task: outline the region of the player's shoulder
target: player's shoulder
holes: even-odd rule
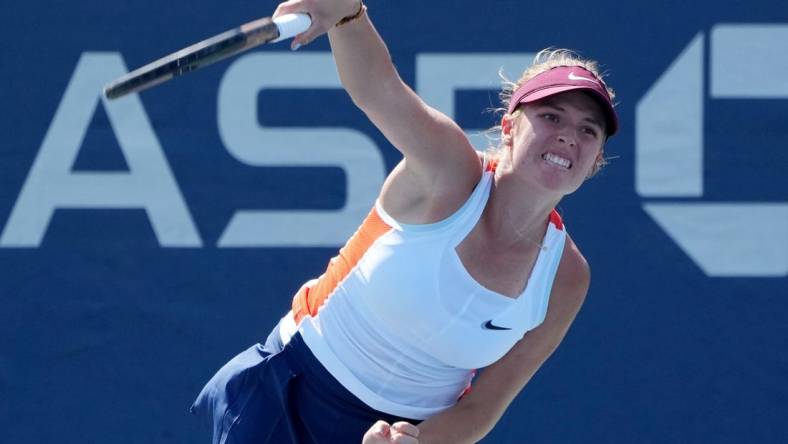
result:
[[[555,279],[554,288],[561,298],[579,304],[584,300],[590,285],[591,273],[589,264],[578,247],[568,234]]]

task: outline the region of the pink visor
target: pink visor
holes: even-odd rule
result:
[[[591,92],[591,97],[597,100],[606,118],[606,132],[609,137],[618,131],[618,118],[609,95],[603,83],[591,72],[579,66],[560,66],[541,73],[521,85],[512,95],[508,109],[510,115],[520,104],[531,103],[556,94],[574,90],[585,90]]]

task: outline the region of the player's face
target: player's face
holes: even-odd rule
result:
[[[564,194],[568,194],[576,190],[590,174],[605,141],[605,122],[602,111],[596,101],[581,91],[570,91],[545,98],[537,102],[526,104],[520,107],[521,113],[514,119],[512,127],[512,159],[513,171],[521,173],[528,182],[535,182],[542,187]]]

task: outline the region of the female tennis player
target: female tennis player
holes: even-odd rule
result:
[[[304,284],[294,297],[291,308],[263,344],[255,345],[232,359],[209,381],[191,408],[211,427],[214,443],[462,443],[479,441],[491,430],[518,393],[561,342],[585,298],[590,280],[589,266],[554,208],[564,196],[575,191],[604,164],[603,145],[618,127],[612,92],[600,78],[596,64],[563,50],[541,52],[518,81],[504,87],[499,148],[478,154],[455,122],[423,102],[398,76],[385,46],[358,0],[291,0],[280,5],[275,15],[301,11],[312,15],[313,26],[294,40],[296,48],[327,32],[342,82],[354,102],[405,157],[387,178],[372,211],[320,277]]]

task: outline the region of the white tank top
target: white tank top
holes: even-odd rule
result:
[[[370,214],[337,257],[332,259],[324,276],[306,283],[294,298],[293,309],[283,320],[280,329],[284,343],[298,330],[315,356],[342,385],[374,409],[406,418],[425,419],[454,405],[473,377],[473,370],[487,366],[498,360],[528,331],[539,325],[544,319],[553,282],[562,254],[566,236],[560,217],[553,210],[543,244],[524,290],[517,298],[510,298],[483,287],[465,269],[455,249],[477,223],[488,199],[495,169],[485,165],[485,172],[469,199],[451,216],[437,223],[417,225],[399,223],[386,213],[378,201]]]

